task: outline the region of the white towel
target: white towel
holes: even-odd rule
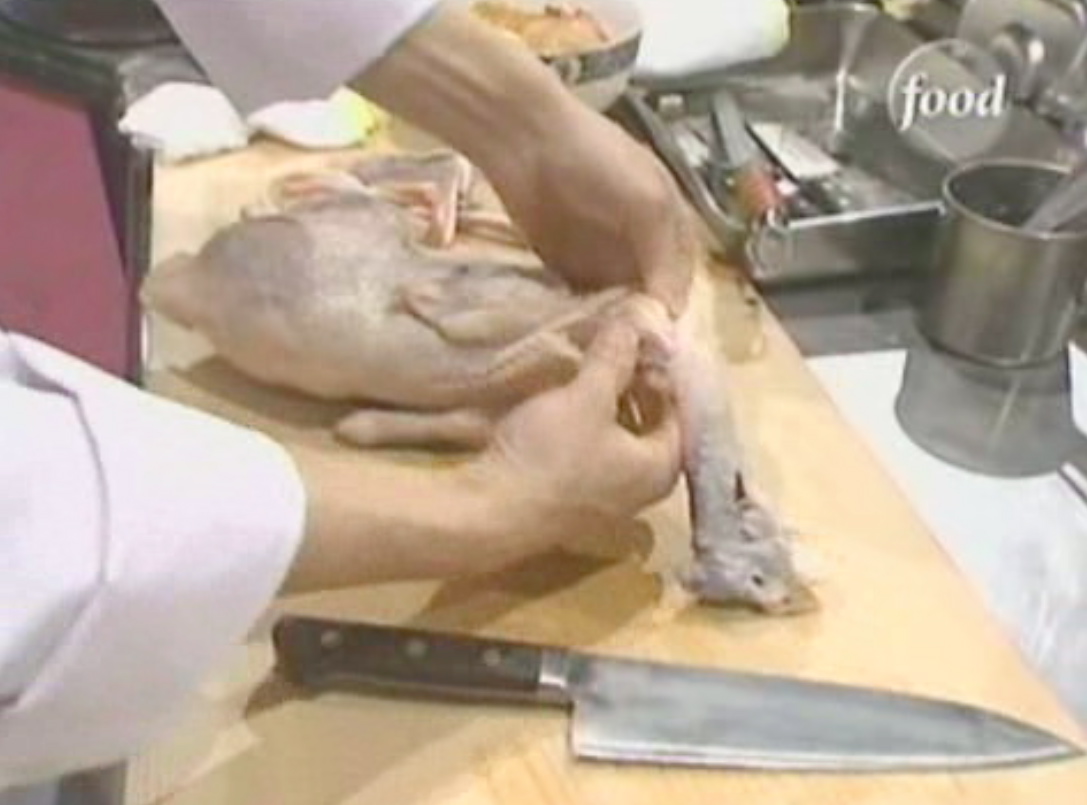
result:
[[[361,144],[372,134],[378,123],[380,116],[376,109],[358,94],[342,88],[326,100],[278,103],[253,113],[246,121],[252,130],[301,148],[314,149],[339,149]]]
[[[379,112],[358,95],[345,89],[339,91],[327,100],[279,103],[256,112],[247,119],[242,118],[222,92],[206,84],[182,82],[169,82],[161,85],[135,101],[119,122],[119,129],[139,146],[152,150],[162,163],[175,163],[245,148],[255,136],[266,135],[303,149],[328,149],[347,148],[365,142],[381,120]]]
[[[644,30],[634,77],[648,81],[677,78],[689,74],[724,69],[734,65],[775,55],[788,42],[790,34],[790,9],[787,0],[638,0],[642,17]]]
[[[161,161],[171,163],[211,155],[246,147],[252,133],[225,96],[210,86],[194,83],[172,82],[161,85],[135,101],[127,110],[119,124],[120,131],[130,137],[137,146],[153,151]]]

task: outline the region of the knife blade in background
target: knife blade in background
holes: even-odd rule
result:
[[[842,171],[842,165],[825,151],[794,129],[777,123],[760,122],[752,124],[750,128],[754,138],[768,155],[798,188],[801,195],[807,199],[823,214],[834,214],[846,211],[850,205],[847,199],[834,191],[834,181]]]
[[[572,709],[571,748],[577,758],[610,762],[746,769],[848,772],[959,770],[1014,766],[1079,757],[1083,751],[1053,734],[999,714],[961,704],[844,685],[617,658],[554,647],[299,616],[285,616],[272,630],[279,671],[291,683],[311,693],[358,688],[433,697],[546,705]]]
[[[711,98],[710,120],[718,152],[724,156],[734,175],[736,197],[745,215],[752,220],[763,219],[772,211],[780,208],[784,202],[772,173],[764,163],[758,146],[747,131],[744,117],[731,93],[727,90],[718,90]]]

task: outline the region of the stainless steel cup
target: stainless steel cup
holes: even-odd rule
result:
[[[894,409],[899,424],[912,441],[934,457],[969,471],[993,477],[1016,478],[1046,475],[1056,472],[1067,459],[1079,439],[1072,408],[1070,359],[1066,353],[1046,362],[1014,369],[994,367],[948,354],[923,343],[909,348]]]
[[[970,164],[951,173],[944,182],[942,197],[944,212],[918,321],[919,330],[934,345],[959,356],[995,366],[1026,366],[1053,359],[1067,347],[1078,315],[1087,274],[1087,224],[1081,220],[1058,233],[1035,234],[1020,227],[1067,171],[1061,167],[1033,161],[997,160]]]

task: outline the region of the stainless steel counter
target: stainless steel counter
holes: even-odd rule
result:
[[[1026,373],[988,371],[931,350],[913,327],[917,283],[901,282],[896,285],[851,283],[768,293],[767,300],[804,353],[809,364],[843,414],[880,459],[958,567],[1027,658],[1081,722],[1087,725],[1087,512],[1087,500],[1074,488],[1087,458],[1087,352],[1075,343],[1061,359]],[[899,590],[900,596],[923,595],[925,591]]]

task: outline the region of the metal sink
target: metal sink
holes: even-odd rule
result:
[[[777,284],[880,272],[916,271],[927,264],[940,214],[939,196],[942,179],[957,160],[951,148],[947,157],[917,150],[897,133],[887,109],[888,86],[897,67],[925,41],[904,23],[865,3],[835,3],[793,8],[791,41],[778,55],[721,71],[643,87],[647,105],[658,115],[656,140],[671,136],[674,142],[657,145],[692,195],[703,196],[695,202],[723,240],[736,233],[724,231],[736,216],[726,200],[713,195],[704,179],[707,166],[682,147],[683,131],[708,128],[709,104],[715,91],[729,90],[750,122],[781,123],[835,156],[843,168],[832,180],[851,202],[842,211],[799,217],[765,227],[746,238],[746,254],[756,281],[765,287]],[[974,157],[1026,157],[1067,165],[1075,161],[1078,151],[1047,123],[1024,108],[1014,107],[1007,129],[997,143]],[[958,63],[946,58],[939,69],[964,70]]]

